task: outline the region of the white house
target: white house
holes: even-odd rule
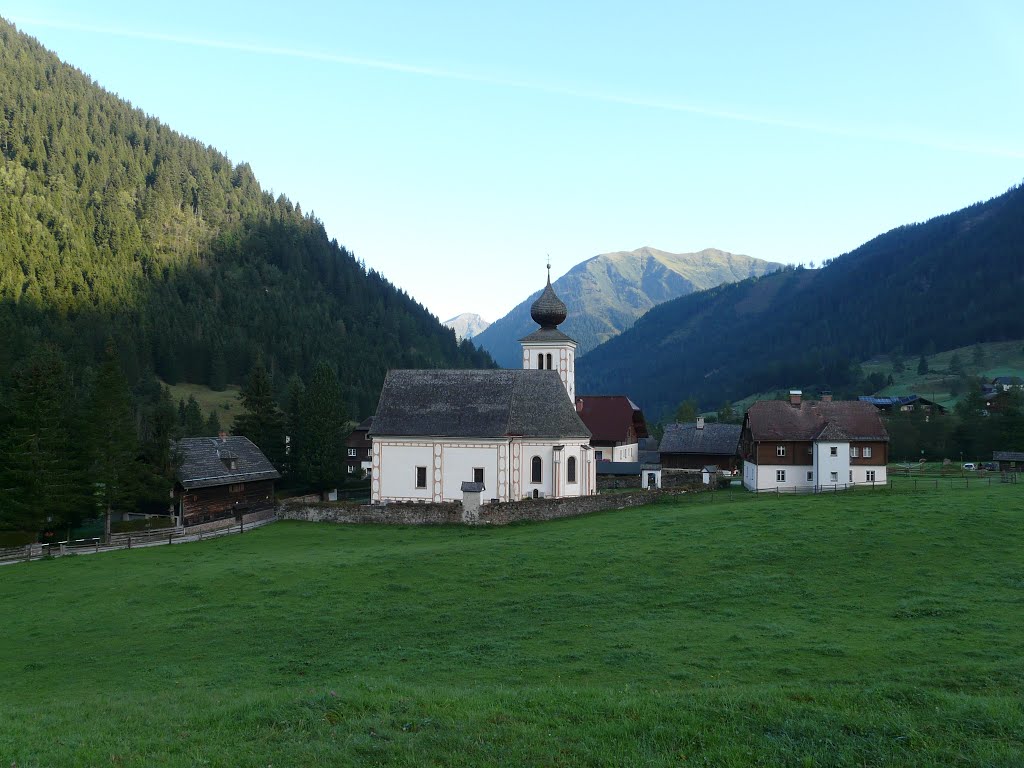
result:
[[[554,293],[549,280],[545,290],[531,308],[531,314],[542,328],[524,339],[524,368],[520,370],[393,370],[388,373],[369,435],[372,441],[371,500],[375,503],[394,501],[443,502],[463,499],[463,483],[482,483],[484,501],[507,501],[533,497],[569,497],[596,494],[596,467],[590,443],[591,434],[578,415],[573,398],[575,341],[556,329],[566,316],[565,306]]]
[[[855,401],[834,401],[826,394],[820,402],[804,401],[801,392],[794,390],[790,395],[790,401],[758,401],[751,406],[745,417],[740,438],[740,451],[743,461],[743,484],[750,490],[807,490],[887,483],[888,435],[876,408],[871,403]]]

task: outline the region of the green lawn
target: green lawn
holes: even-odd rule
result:
[[[284,523],[209,542],[0,567],[0,766],[240,766],[431,765],[580,766],[1015,766],[1024,765],[1024,554],[1024,485],[940,493],[863,492],[811,497],[757,497],[712,504],[708,494],[677,502],[556,522],[491,529],[358,527]]]

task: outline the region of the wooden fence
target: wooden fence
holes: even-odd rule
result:
[[[226,525],[212,530],[194,530],[178,527],[126,533],[112,534],[109,542],[104,542],[99,538],[80,539],[49,544],[34,543],[12,548],[0,549],[0,565],[17,562],[72,555],[94,554],[111,551],[201,541],[228,535],[243,533],[247,530],[265,525],[277,519],[272,514],[261,519],[239,523],[225,521]]]

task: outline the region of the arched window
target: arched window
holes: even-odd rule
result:
[[[552,362],[552,356],[549,352],[547,355],[547,361],[546,359],[547,364],[546,366],[549,370],[553,369]]]
[[[576,483],[576,457],[570,456],[567,462],[567,483]]]
[[[543,369],[544,365],[544,358],[543,354],[539,354],[538,357],[537,364],[537,368],[539,369]]]
[[[531,482],[536,483],[542,483],[542,459],[538,456],[533,456],[531,463]]]

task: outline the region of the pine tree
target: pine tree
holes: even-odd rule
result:
[[[0,438],[0,528],[27,531],[40,531],[45,525],[66,526],[77,522],[82,506],[82,485],[71,448],[68,424],[70,389],[63,362],[53,349],[45,349],[37,354],[15,373],[9,395],[9,414],[7,426]]]
[[[143,441],[142,450],[147,462],[157,475],[172,483],[177,465],[177,459],[174,453],[173,442],[180,434],[177,414],[169,389],[162,387],[157,396],[156,402],[151,405],[143,422],[147,429]]]
[[[273,397],[272,383],[262,359],[258,358],[246,384],[239,396],[245,411],[235,419],[234,433],[249,438],[275,466],[280,465],[284,455],[284,422],[283,417]]]
[[[335,486],[344,479],[344,450],[348,424],[341,387],[333,370],[326,362],[319,362],[315,368],[311,382],[302,400],[301,409],[301,478],[319,491]]]
[[[190,395],[184,407],[184,422],[183,426],[184,436],[189,437],[196,437],[203,436],[206,429],[206,421],[203,416],[202,410],[194,396]]]
[[[108,343],[87,407],[85,422],[86,431],[85,440],[89,458],[88,469],[98,505],[104,520],[105,537],[109,539],[112,515],[116,512],[132,511],[147,492],[147,466],[139,461],[141,454],[127,382],[122,372],[113,343]]]
[[[929,373],[929,365],[927,359],[923,353],[920,357],[917,368],[917,375],[925,375]]]
[[[284,416],[286,439],[286,454],[284,464],[284,472],[294,479],[298,479],[301,463],[302,442],[301,438],[302,424],[301,410],[303,398],[305,394],[305,387],[299,375],[293,374],[288,383],[286,409]]]

